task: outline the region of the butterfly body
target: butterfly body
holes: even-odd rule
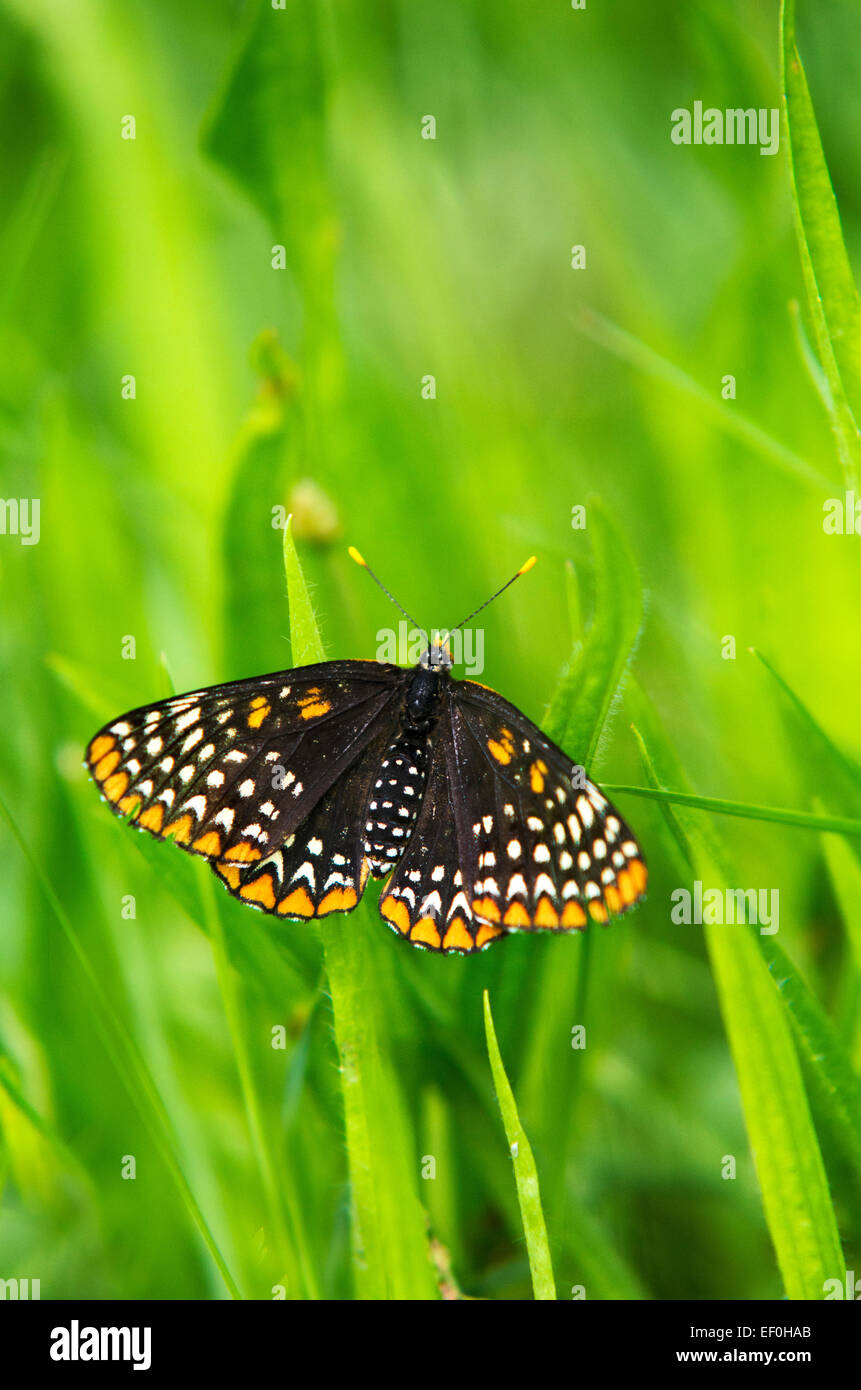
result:
[[[113,810],[158,838],[171,838],[187,851],[205,857],[233,895],[252,906],[286,918],[317,918],[356,907],[369,877],[385,877],[379,911],[387,923],[413,944],[444,952],[474,952],[512,930],[581,930],[589,921],[606,922],[642,899],[647,877],[643,855],[622,817],[575,764],[512,704],[485,686],[452,677],[448,654],[433,648],[414,669],[373,661],[326,662],[201,690],[132,711],[100,730],[87,747],[87,766]]]

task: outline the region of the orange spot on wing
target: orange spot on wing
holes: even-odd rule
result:
[[[118,804],[118,809],[125,814],[133,814],[142,803],[142,797],[135,793],[126,796],[121,799]]]
[[[185,814],[167,825],[163,832],[164,838],[172,837],[177,844],[188,844],[193,832],[194,824],[191,814]]]
[[[610,912],[614,914],[621,912],[623,905],[621,895],[617,887],[611,884],[604,886],[604,895],[605,901]]]
[[[223,860],[247,863],[253,862],[261,857],[261,851],[249,842],[241,840],[238,844],[232,847],[224,853]]]
[[[90,761],[93,765],[99,761],[105,754],[115,747],[116,741],[113,736],[103,734],[95,738],[91,744],[88,751],[88,756]]]
[[[221,835],[216,831],[213,830],[206,833],[194,841],[192,847],[195,850],[203,854],[214,857],[220,855],[221,851]]]
[[[551,928],[559,926],[559,916],[549,898],[543,896],[539,901],[535,914],[534,921],[535,926],[541,928]]]
[[[259,902],[270,911],[275,908],[276,900],[273,881],[271,874],[267,873],[261,875],[250,882],[242,885],[239,889],[239,893],[242,898],[255,902]]]
[[[513,927],[527,927],[531,925],[529,914],[524,905],[518,902],[511,902],[503,917],[503,922],[506,926]]]
[[[301,715],[303,719],[309,719],[318,717],[327,713],[331,710],[331,706],[330,702],[316,701],[308,702],[300,702],[301,708]]]
[[[263,721],[268,717],[271,712],[271,706],[265,696],[257,696],[251,703],[251,711],[247,718],[247,723],[250,728],[259,728]]]
[[[403,934],[408,934],[410,925],[409,914],[406,904],[390,895],[381,899],[380,906],[380,912],[383,917],[390,922]]]
[[[577,928],[585,926],[587,921],[586,915],[581,905],[577,902],[567,902],[563,909],[561,920],[562,927],[570,927]]]
[[[314,904],[307,891],[304,887],[298,887],[287,898],[278,903],[277,912],[282,915],[293,915],[308,919],[314,915]]]
[[[434,921],[431,917],[422,917],[417,921],[410,934],[409,938],[412,943],[424,944],[438,948],[441,944],[440,934]]]
[[[216,871],[228,884],[233,890],[238,887],[241,877],[241,871],[237,866],[231,865],[223,862],[219,862],[214,866]]]
[[[332,911],[348,911],[355,907],[358,901],[357,892],[352,888],[336,888],[329,892],[320,903],[317,909],[317,915],[323,915]]]
[[[121,760],[121,754],[119,750],[115,749],[105,754],[99,761],[93,769],[95,778],[101,782],[114,770]]]
[[[115,802],[124,794],[129,784],[129,777],[126,772],[120,771],[115,773],[106,780],[102,785],[102,790],[104,794],[110,801]]]
[[[470,951],[475,950],[475,944],[463,919],[459,917],[454,917],[449,925],[442,943],[444,950],[455,950]]]
[[[498,905],[492,897],[486,897],[473,901],[472,906],[473,911],[478,917],[496,922],[500,921],[500,910]]]
[[[480,949],[491,941],[502,935],[502,931],[500,927],[493,926],[486,924],[482,924],[477,933],[475,943],[476,947]]]
[[[544,777],[547,772],[547,765],[543,760],[539,759],[534,762],[530,765],[530,784],[531,790],[535,793],[541,793],[544,789]]]
[[[514,752],[513,734],[506,727],[500,730],[499,739],[488,739],[487,748],[493,758],[502,765],[506,765],[511,762]]]
[[[608,919],[607,909],[600,900],[594,899],[589,901],[588,906],[589,913],[593,920],[600,923],[606,923]]]
[[[626,906],[631,904],[635,901],[637,894],[630,874],[627,869],[623,869],[617,876],[617,885],[623,902]]]
[[[644,892],[648,879],[648,873],[645,864],[640,860],[635,858],[630,861],[628,867],[634,889],[638,895]]]
[[[156,833],[160,832],[164,818],[164,808],[162,804],[158,803],[149,807],[141,813],[138,819],[138,824]]]

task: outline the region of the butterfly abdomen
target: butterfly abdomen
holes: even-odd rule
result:
[[[407,727],[390,745],[382,761],[369,796],[365,826],[364,852],[369,861],[372,874],[377,877],[390,871],[401,857],[412,833],[421,806],[425,788],[430,748],[430,736],[428,730]]]

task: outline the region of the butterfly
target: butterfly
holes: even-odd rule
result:
[[[206,859],[234,898],[288,920],[319,918],[356,908],[370,877],[384,879],[378,910],[386,924],[415,946],[446,953],[475,953],[513,930],[583,930],[589,921],[606,923],[641,901],[648,881],[644,856],[631,830],[611,802],[571,759],[514,705],[478,682],[453,678],[448,643],[435,641],[412,669],[374,660],[333,660],[197,690],[133,710],[100,729],[86,748],[86,765],[111,810],[137,827]],[[535,562],[522,566],[509,584]]]

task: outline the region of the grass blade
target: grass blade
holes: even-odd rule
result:
[[[70,920],[36,856],[31,852],[4,801],[0,797],[0,810],[28,861],[92,990],[96,1006],[94,1018],[107,1050],[134,1103],[149,1131],[191,1217],[232,1298],[241,1299],[242,1295],[190,1186],[176,1152],[169,1121],[145,1062],[122,1021],[113,1008]]]
[[[387,1046],[385,1020],[378,998],[387,972],[376,947],[391,945],[374,939],[381,925],[372,909],[361,904],[346,921],[340,914],[320,920],[340,1063],[353,1215],[353,1239],[358,1293],[365,1299],[435,1298],[437,1292],[428,1252],[425,1217],[418,1200],[416,1182],[418,1166],[411,1149],[409,1128],[402,1098]],[[299,665],[325,658],[302,568],[291,536],[289,519],[284,531],[284,556],[288,590],[293,661]]]
[[[764,1211],[788,1298],[822,1299],[825,1280],[843,1277],[844,1265],[837,1225],[817,1136],[812,1120],[787,1012],[758,944],[761,938],[745,925],[732,934],[722,925],[705,924],[703,929],[740,1091],[747,1130],[761,1188]],[[673,809],[665,802],[660,803],[675,843],[705,889],[733,881],[720,847],[712,833],[684,807]],[[659,776],[642,736],[636,732],[647,777],[657,785]],[[668,748],[662,750],[673,765],[674,780],[681,780],[681,772]]]
[[[513,1161],[516,1184],[533,1285],[536,1300],[556,1300],[556,1291],[546,1227],[541,1201],[537,1170],[531,1147],[520,1121],[513,1092],[504,1069],[493,1022],[488,991],[483,992],[485,1026],[488,1052],[498,1102]]]
[[[597,751],[638,635],[642,618],[642,593],[640,579],[633,556],[602,503],[592,497],[587,505],[595,562],[595,614],[582,648],[577,648],[569,670],[563,676],[551,700],[545,724],[548,733],[570,751],[588,770]]]
[[[839,213],[821,142],[805,72],[795,38],[795,0],[783,0],[781,11],[781,59],[785,118],[789,147],[789,162],[797,235],[807,298],[818,352],[831,397],[831,418],[847,488],[856,487],[861,446],[857,423],[861,416],[861,305],[844,242]]]
[[[802,829],[844,835],[861,835],[861,820],[783,808],[762,806],[657,787],[647,787],[624,784],[602,783],[607,792],[627,794],[734,817],[772,822]]]
[[[798,455],[774,439],[735,408],[729,409],[725,402],[707,390],[681,369],[630,334],[593,311],[583,311],[579,321],[580,329],[594,341],[641,372],[671,387],[692,399],[726,434],[753,449],[763,458],[802,480],[817,487],[832,487],[833,483]]]

